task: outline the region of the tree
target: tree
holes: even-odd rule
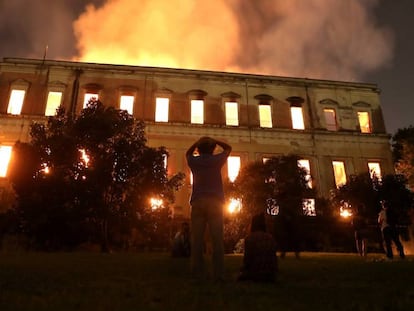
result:
[[[339,212],[339,207],[345,207],[350,210],[359,208],[358,212],[359,214],[372,222],[376,221],[376,219],[379,207],[379,179],[372,179],[369,173],[360,173],[362,174],[350,175],[347,182],[347,183],[331,191],[331,206]]]
[[[413,192],[414,190],[414,126],[410,126],[407,128],[398,129],[392,138],[393,157],[395,168],[397,173],[402,174],[406,177],[408,185]]]
[[[259,213],[268,212],[273,208],[279,209],[279,214],[299,215],[303,215],[303,199],[313,197],[313,191],[308,186],[307,174],[306,170],[298,165],[299,156],[293,155],[285,155],[287,156],[273,157],[264,162],[260,161],[252,162],[242,169],[235,182],[235,189],[237,189],[238,196],[242,199],[244,209],[252,216]]]
[[[82,237],[98,238],[103,251],[108,251],[109,238],[121,237],[129,234],[132,228],[139,226],[139,230],[147,230],[145,219],[150,209],[149,198],[155,196],[163,200],[163,207],[167,208],[174,200],[174,192],[182,185],[183,173],[178,174],[169,179],[163,163],[168,154],[164,147],[152,148],[147,146],[144,130],[144,122],[135,120],[125,111],[105,106],[99,101],[91,100],[75,119],[68,118],[62,108],[58,110],[56,116],[49,118],[47,124],[34,124],[31,129],[31,143],[16,143],[17,154],[11,164],[10,178],[16,191],[18,200],[17,211],[21,214],[24,227],[33,231],[33,218],[46,219],[48,226],[43,223],[38,224],[36,228],[46,230],[50,234],[57,230],[52,226],[57,223],[49,214],[50,207],[67,227],[69,219],[67,213],[74,214],[73,225],[83,233]],[[41,241],[45,242],[45,237],[34,235]],[[23,172],[23,166],[30,166]]]
[[[408,182],[406,177],[401,174],[390,174],[383,177],[380,183],[379,192],[380,199],[387,201],[390,207],[393,211],[396,217],[397,223],[405,226],[410,225],[411,221],[410,219],[410,215],[413,211],[413,193],[407,186]]]
[[[243,205],[242,212],[250,217],[261,213],[277,215],[274,219],[275,221],[275,229],[274,233],[283,253],[290,248],[298,252],[299,248],[300,230],[300,222],[303,215],[303,202],[305,198],[310,198],[314,197],[313,189],[309,189],[306,170],[298,165],[299,156],[294,155],[287,155],[285,156],[273,157],[264,162],[260,161],[253,162],[242,169],[235,182],[235,188],[238,195],[242,200]]]
[[[331,200],[332,206],[338,207],[346,203],[350,209],[354,209],[359,208],[358,212],[361,216],[366,218],[372,224],[376,224],[376,219],[381,207],[379,202],[383,200],[387,201],[393,211],[397,215],[400,224],[409,224],[409,214],[413,206],[413,195],[407,186],[407,179],[402,174],[389,174],[384,176],[380,179],[376,178],[371,178],[367,172],[362,174],[350,176],[348,182],[332,192]]]

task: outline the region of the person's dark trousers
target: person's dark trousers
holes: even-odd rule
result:
[[[394,242],[401,258],[405,258],[405,256],[403,246],[399,238],[398,230],[393,227],[389,226],[385,228],[384,228],[382,232],[386,250],[386,256],[391,259],[393,258],[392,246],[392,242]]]

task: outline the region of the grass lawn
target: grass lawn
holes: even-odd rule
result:
[[[208,281],[202,284],[193,283],[189,277],[189,259],[175,259],[164,253],[119,253],[111,254],[89,253],[0,253],[0,310],[51,310],[55,311],[74,310],[164,310],[178,311],[193,310],[238,310],[307,310],[385,310],[389,311],[414,310],[414,258],[410,257],[403,261],[397,260],[390,262],[373,260],[383,256],[371,254],[366,261],[352,254],[303,253],[299,261],[289,254],[284,260],[279,259],[279,276],[276,284],[237,283],[235,279],[242,260],[242,255],[226,255],[227,282],[223,284],[214,284]]]

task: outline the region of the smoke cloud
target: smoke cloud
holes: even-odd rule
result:
[[[375,19],[375,9],[380,4],[378,0],[171,0],[70,0],[39,0],[35,1],[19,0],[8,1],[0,0],[0,40],[8,43],[0,45],[0,57],[43,57],[45,47],[49,46],[47,58],[109,63],[225,71],[340,80],[361,80],[365,76],[389,64],[392,60],[394,43],[392,33]]]
[[[101,7],[89,6],[74,24],[75,33],[81,60],[140,65],[242,72],[288,76],[342,80],[357,80],[365,74],[389,63],[393,54],[393,40],[391,32],[387,29],[378,25],[374,19],[372,12],[377,4],[377,0],[348,0],[344,1],[326,0],[258,0],[254,1],[238,0],[178,0],[174,1],[154,0],[131,1],[127,0],[108,0]]]
[[[22,0],[0,0],[0,57],[10,57],[41,58],[44,56],[46,47],[48,47],[47,57],[55,59],[71,59],[77,52],[72,23],[85,9],[85,0],[38,0],[34,1]],[[104,0],[89,0],[88,3],[102,4]]]

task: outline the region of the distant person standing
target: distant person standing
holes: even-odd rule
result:
[[[357,253],[362,257],[366,257],[367,255],[367,250],[368,230],[368,226],[366,218],[362,215],[361,214],[363,207],[361,204],[355,211],[355,213],[352,219],[352,224],[354,231],[354,235],[356,246]]]
[[[397,227],[397,223],[395,213],[390,206],[389,207],[387,202],[381,201],[382,208],[378,216],[378,222],[380,226],[385,247],[386,255],[388,259],[393,259],[392,243],[393,241],[398,251],[401,258],[405,258],[404,249],[399,237],[399,233]]]
[[[221,141],[208,137],[202,137],[189,148],[186,153],[187,162],[193,174],[193,181],[192,192],[190,201],[191,207],[191,269],[194,278],[202,278],[205,269],[203,256],[204,242],[204,235],[208,225],[211,238],[212,248],[213,277],[215,281],[222,281],[224,277],[224,256],[223,233],[223,213],[224,195],[221,171],[231,151],[231,146]],[[221,147],[222,151],[215,154],[214,152],[217,146]]]

